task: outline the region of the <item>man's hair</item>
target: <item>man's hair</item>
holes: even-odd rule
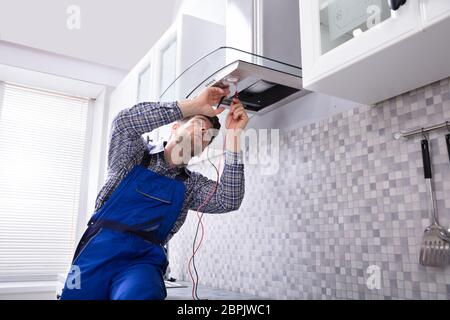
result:
[[[220,131],[221,125],[218,117],[217,116],[209,117],[211,116],[201,115],[209,120],[212,126],[213,127],[211,128],[216,130],[212,136],[211,135],[211,140],[208,144],[212,143],[212,142],[216,136],[216,134]],[[179,123],[183,124],[187,122],[196,116],[197,115],[194,115],[178,120]]]

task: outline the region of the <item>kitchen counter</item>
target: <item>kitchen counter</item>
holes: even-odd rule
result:
[[[251,295],[220,289],[204,286],[199,284],[197,292],[200,299],[217,300],[254,300],[263,299],[263,298]],[[169,287],[170,284],[167,285],[167,296],[166,300],[192,300],[192,283],[184,281],[177,281],[174,283],[183,286],[181,287]]]

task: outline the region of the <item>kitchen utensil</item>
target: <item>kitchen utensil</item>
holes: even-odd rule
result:
[[[430,226],[425,229],[422,242],[419,261],[423,266],[443,267],[450,263],[450,238],[448,237],[447,230],[441,226],[439,224],[434,195],[432,181],[431,161],[429,149],[429,144],[427,138],[421,141],[422,156],[424,168],[424,176],[428,186],[428,190],[431,204],[430,217]]]

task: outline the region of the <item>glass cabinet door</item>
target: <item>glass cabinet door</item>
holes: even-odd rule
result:
[[[320,10],[320,23],[321,53],[323,54],[350,40],[371,28],[376,26],[391,17],[391,10],[386,0],[319,0]]]
[[[442,20],[450,16],[450,0],[421,0],[422,17],[426,26],[433,24]]]
[[[177,39],[173,38],[161,51],[161,58],[160,91],[160,95],[169,87],[172,82],[176,77],[177,55]],[[173,91],[169,91],[166,96],[168,100],[166,101],[171,101],[175,99],[175,94]]]
[[[314,1],[300,1],[301,20],[302,55],[304,82],[306,88],[312,90],[318,90],[309,85],[319,80],[371,56],[395,43],[400,41],[420,30],[420,11],[419,0],[407,0],[405,4],[395,11],[390,9],[388,0],[318,0]]]
[[[151,77],[151,68],[149,64],[144,70],[139,73],[138,84],[138,90],[137,103],[141,102],[150,101],[150,97]]]

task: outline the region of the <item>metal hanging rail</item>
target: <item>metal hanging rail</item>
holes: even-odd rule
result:
[[[400,132],[394,134],[394,138],[397,140],[401,138],[408,138],[415,135],[420,134],[422,134],[431,131],[443,128],[447,127],[446,128],[450,131],[450,121],[446,121],[446,122],[439,124],[427,127],[417,129],[407,132],[404,133]]]

